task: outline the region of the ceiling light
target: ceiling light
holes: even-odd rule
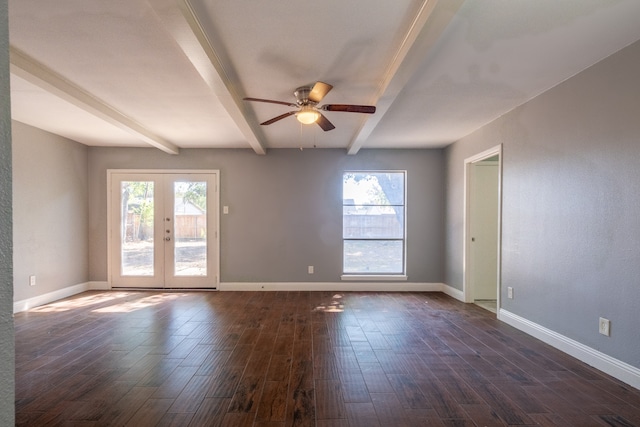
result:
[[[311,106],[302,106],[300,112],[296,113],[296,117],[299,122],[303,124],[311,124],[317,121],[321,114]]]

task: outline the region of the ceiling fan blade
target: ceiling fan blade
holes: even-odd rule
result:
[[[298,107],[297,104],[292,103],[288,102],[273,100],[246,97],[242,99],[246,101],[251,101],[269,103],[284,105],[294,107]]]
[[[335,129],[335,127],[324,115],[320,114],[320,116],[316,122],[324,131],[329,131],[333,129]]]
[[[342,104],[328,104],[322,106],[321,109],[325,111],[329,111],[348,112],[360,113],[373,114],[376,110],[375,106],[358,105]]]
[[[318,103],[320,102],[333,87],[332,85],[319,81],[313,86],[308,96],[308,99],[313,102]]]
[[[292,115],[296,113],[296,111],[291,111],[273,118],[262,123],[260,124],[263,125],[269,125],[280,120]]]

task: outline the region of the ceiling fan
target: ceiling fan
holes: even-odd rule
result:
[[[349,112],[371,114],[375,113],[377,107],[373,106],[344,104],[326,104],[318,107],[319,103],[333,87],[332,85],[318,81],[312,86],[305,86],[297,88],[294,92],[296,99],[296,103],[281,101],[247,97],[242,99],[246,101],[252,101],[279,104],[297,108],[297,110],[288,112],[261,123],[261,125],[269,125],[292,115],[296,115],[297,120],[304,124],[308,124],[317,123],[325,132],[336,128],[320,111],[326,111]]]

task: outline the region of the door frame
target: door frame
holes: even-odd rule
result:
[[[213,245],[213,249],[215,253],[212,261],[215,272],[212,281],[214,285],[213,288],[198,288],[198,290],[215,290],[219,288],[220,280],[220,175],[220,171],[215,169],[107,169],[107,270],[107,282],[109,289],[113,289],[113,272],[114,262],[112,253],[113,249],[113,232],[120,234],[120,230],[115,230],[113,215],[112,187],[113,175],[118,174],[158,174],[162,175],[177,174],[209,174],[214,175],[214,183],[215,187],[212,196],[216,208],[215,217],[211,224],[214,228],[212,231],[213,240],[207,243]],[[157,288],[159,289],[172,290],[172,288]],[[185,288],[174,288],[183,290]]]
[[[463,235],[463,288],[464,302],[469,303],[473,303],[473,292],[470,274],[471,262],[470,256],[471,250],[471,199],[473,195],[471,189],[472,169],[476,163],[480,162],[494,156],[498,156],[498,190],[497,247],[497,263],[496,267],[497,271],[496,308],[498,313],[501,306],[501,263],[502,257],[501,248],[502,226],[502,186],[503,176],[502,147],[502,143],[468,158],[464,162],[464,220]]]

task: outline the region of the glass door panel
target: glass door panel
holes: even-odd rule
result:
[[[120,205],[121,211],[121,271],[123,276],[154,276],[154,181],[121,181],[120,186],[121,201]]]
[[[161,218],[164,195],[161,189],[163,176],[158,174],[135,174],[124,173],[111,175],[110,184],[111,193],[110,212],[110,262],[109,281],[113,287],[157,288],[164,286],[164,276],[162,263],[163,249],[162,238],[157,239],[162,227],[157,218]]]
[[[174,262],[173,267],[176,276],[207,276],[207,181],[188,182],[180,181],[173,181],[174,218]]]
[[[117,173],[111,174],[110,247],[110,282],[112,287],[157,288],[216,288],[218,279],[218,229],[211,229],[211,223],[217,228],[217,173]]]

